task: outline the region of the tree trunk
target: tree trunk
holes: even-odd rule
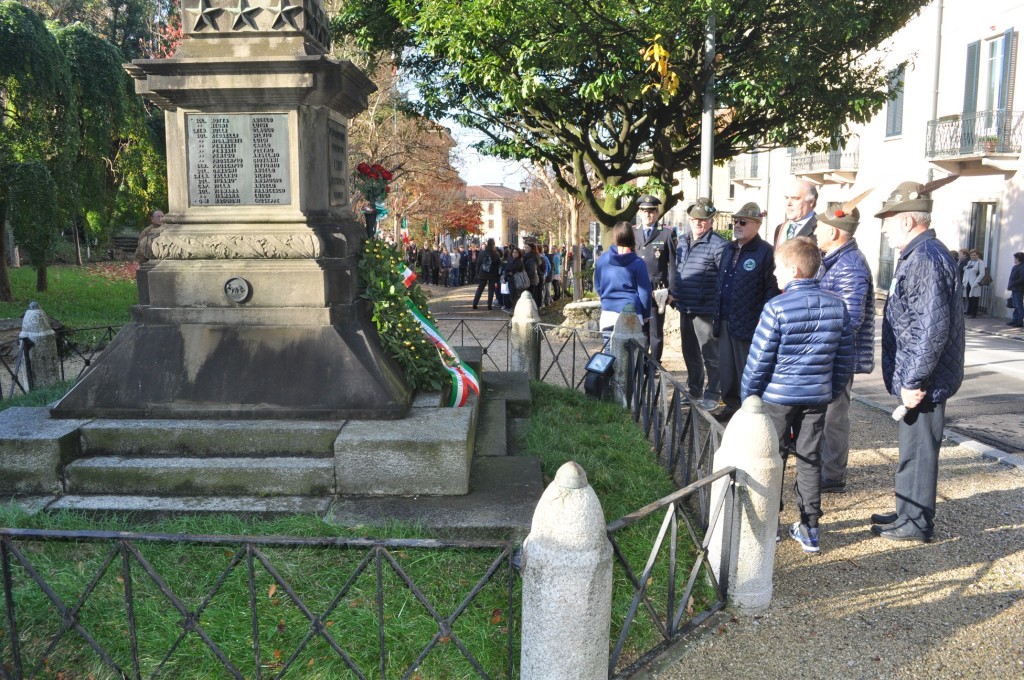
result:
[[[79,232],[82,222],[81,216],[80,215],[76,217],[74,226],[73,226],[77,265],[82,267],[83,262]]]
[[[37,273],[36,288],[36,292],[46,292],[48,289],[48,285],[47,268],[45,263],[41,263],[36,268]]]
[[[6,222],[6,206],[5,202],[0,202],[0,301],[7,302],[13,302],[14,300],[10,285],[9,278],[7,261],[8,257],[7,244],[7,236],[8,228]]]

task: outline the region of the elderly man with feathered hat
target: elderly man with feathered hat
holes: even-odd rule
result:
[[[872,533],[889,540],[929,542],[933,536],[936,507],[938,455],[943,433],[945,402],[957,392],[964,374],[964,327],[960,281],[956,264],[931,227],[932,191],[955,179],[955,175],[926,184],[903,182],[894,190],[875,217],[883,219],[882,231],[892,247],[900,252],[886,304],[882,332],[882,368],[886,389],[901,402],[894,417],[899,417],[899,462],[895,478],[895,512],[872,515]]]
[[[860,214],[856,205],[872,191],[868,190],[836,209],[817,214],[815,233],[817,243],[823,254],[819,277],[821,289],[833,293],[843,300],[850,318],[854,341],[854,373],[870,374],[874,367],[874,344],[875,328],[874,289],[871,269],[854,236],[860,222]],[[846,489],[850,426],[849,411],[853,377],[852,373],[842,393],[827,406],[821,452],[821,492],[841,493]]]

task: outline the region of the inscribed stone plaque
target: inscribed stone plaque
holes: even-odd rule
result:
[[[330,206],[342,206],[347,205],[349,200],[347,148],[347,128],[345,124],[329,119],[328,124],[329,152],[329,182]]]
[[[290,204],[288,113],[270,114],[186,114],[187,158],[189,185],[189,205],[194,206]]]

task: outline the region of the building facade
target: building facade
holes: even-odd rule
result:
[[[479,186],[467,186],[466,191],[467,200],[480,206],[482,229],[481,243],[485,243],[490,238],[494,238],[496,246],[517,245],[519,228],[516,204],[524,193],[501,185],[488,184]]]
[[[1020,65],[1019,34],[1024,24],[1024,0],[935,0],[885,43],[885,61],[889,66],[891,97],[882,111],[866,125],[853,125],[845,148],[814,154],[798,147],[739,155],[724,168],[716,168],[715,204],[724,211],[753,200],[768,212],[762,228],[766,236],[784,219],[784,196],[793,177],[816,184],[819,194],[817,212],[823,212],[873,187],[875,191],[860,204],[862,219],[856,238],[874,270],[877,290],[888,291],[896,256],[881,236],[881,221],[872,217],[890,192],[903,180],[925,182],[957,173],[960,178],[934,192],[933,226],[939,238],[951,248],[978,248],[994,279],[980,302],[983,311],[991,316],[1007,316],[1005,287],[1015,252],[1024,251],[1024,173],[1020,172],[1024,139],[1024,93],[1015,92],[1015,77]],[[723,191],[720,176],[727,176],[729,188]]]

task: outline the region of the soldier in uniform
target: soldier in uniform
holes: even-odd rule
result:
[[[663,350],[663,336],[666,307],[670,300],[669,289],[671,273],[675,266],[675,256],[676,244],[673,230],[662,226],[658,223],[661,201],[652,195],[643,195],[638,200],[638,207],[642,222],[636,227],[636,254],[643,260],[647,267],[652,286],[652,298],[649,302],[650,318],[645,321],[644,330],[650,353],[655,360],[660,362]]]

